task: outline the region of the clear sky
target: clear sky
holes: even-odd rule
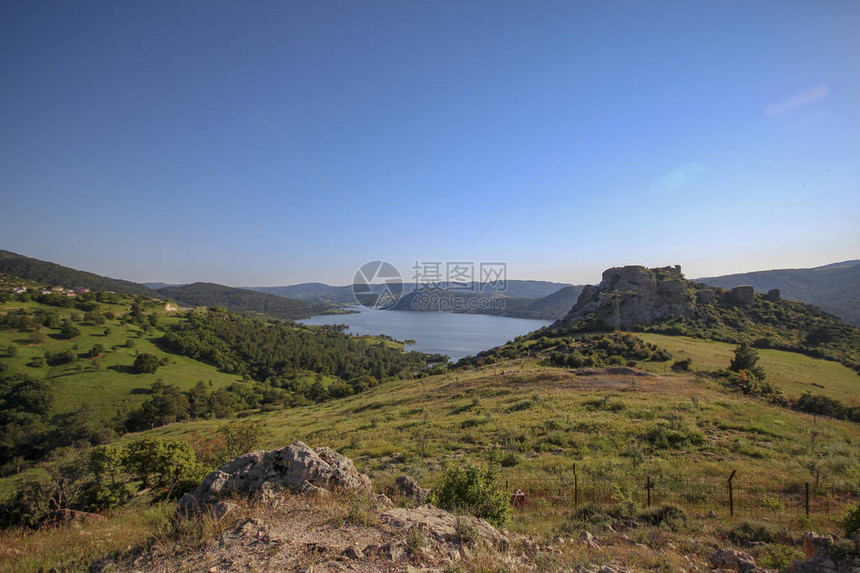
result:
[[[860,257],[860,1],[646,2],[620,2],[3,2],[0,17],[0,248],[115,277],[166,282],[210,281],[233,285],[279,285],[310,281],[347,285],[360,264],[377,258],[393,262],[406,276],[415,261],[507,262],[509,277],[577,283],[598,282],[602,269],[623,264],[682,265],[688,277],[774,268],[805,267]]]

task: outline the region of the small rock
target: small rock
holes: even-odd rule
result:
[[[348,559],[353,560],[358,560],[363,558],[364,556],[362,549],[355,547],[349,547],[341,553],[342,555]]]
[[[400,494],[408,498],[416,505],[422,505],[426,503],[429,494],[429,490],[422,488],[415,479],[408,475],[401,475],[395,480],[395,484],[397,487]]]

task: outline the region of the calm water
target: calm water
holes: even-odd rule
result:
[[[416,340],[415,345],[408,345],[405,349],[433,353],[447,354],[454,361],[490,348],[501,345],[514,338],[550,324],[550,321],[511,318],[476,314],[459,314],[444,312],[422,312],[362,309],[356,314],[315,316],[298,322],[311,325],[336,324],[346,324],[350,334],[367,335],[386,334],[398,340]]]

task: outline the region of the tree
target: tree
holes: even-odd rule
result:
[[[734,357],[730,362],[729,370],[736,372],[740,372],[745,371],[749,374],[751,374],[761,381],[765,380],[765,374],[763,369],[757,365],[759,357],[757,351],[747,343],[741,343],[735,350]]]
[[[231,423],[219,429],[218,432],[224,441],[224,447],[217,457],[218,465],[229,460],[244,454],[257,448],[260,443],[262,436],[262,425],[258,422],[243,422],[241,423]]]
[[[31,334],[30,339],[33,344],[40,345],[46,342],[46,333],[40,328],[38,328]]]
[[[134,371],[138,373],[155,373],[161,363],[157,356],[149,353],[141,353],[136,358],[133,365]]]
[[[104,353],[105,349],[103,345],[99,343],[95,343],[97,344],[94,344],[90,352],[90,357],[93,358],[97,357],[102,354]]]
[[[142,481],[144,487],[150,486],[161,491],[162,495],[168,498],[181,493],[190,486],[192,482],[199,472],[199,468],[193,448],[186,442],[175,440],[164,440],[150,437],[136,440],[127,446],[125,462],[126,468],[138,479]]]
[[[84,320],[89,323],[97,325],[101,325],[105,324],[106,320],[105,316],[96,309],[88,311],[84,315]]]
[[[70,321],[66,321],[62,326],[59,334],[61,338],[68,339],[74,338],[80,335],[80,330],[76,327]]]
[[[88,495],[90,504],[99,509],[114,507],[123,503],[128,499],[129,495],[125,477],[125,452],[122,447],[108,445],[94,447],[90,452],[88,465],[93,477],[89,487]]]
[[[7,349],[7,352],[8,356],[13,357],[17,355],[18,354],[18,350],[17,345],[16,347],[14,343],[10,343]]]

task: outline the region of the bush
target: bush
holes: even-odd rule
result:
[[[776,541],[777,535],[775,531],[769,526],[764,524],[747,521],[742,521],[726,531],[727,538],[740,545],[749,545],[753,543],[760,542],[768,543]]]
[[[842,523],[845,531],[845,536],[851,536],[855,531],[860,530],[860,503],[849,510],[845,516]]]
[[[155,373],[160,365],[160,361],[157,356],[147,353],[141,353],[136,358],[133,365],[134,371],[138,373]]]
[[[508,452],[501,458],[500,462],[503,467],[513,467],[519,465],[523,460],[522,456],[515,452]]]
[[[445,469],[440,486],[431,493],[432,502],[446,510],[467,512],[477,517],[485,519],[497,527],[503,526],[510,518],[511,508],[507,494],[498,487],[498,466],[492,461],[486,466],[479,466],[468,463],[461,465],[450,465]]]
[[[675,361],[671,367],[672,371],[677,373],[688,372],[690,371],[690,367],[692,362],[690,358],[681,360]]]
[[[71,339],[76,337],[80,335],[80,330],[76,327],[70,322],[65,322],[60,330],[59,336],[64,339]]]
[[[756,563],[761,567],[765,569],[785,570],[789,568],[795,559],[799,560],[803,560],[803,553],[798,549],[780,544],[773,544],[769,543],[761,547],[756,557]]]
[[[687,517],[686,513],[681,507],[674,505],[668,504],[653,508],[649,508],[639,513],[638,518],[641,521],[656,526],[663,526],[675,531],[679,531],[686,525]]]
[[[595,503],[589,502],[575,507],[562,529],[564,533],[571,534],[577,533],[582,529],[605,528],[612,524],[613,518],[605,507]]]

